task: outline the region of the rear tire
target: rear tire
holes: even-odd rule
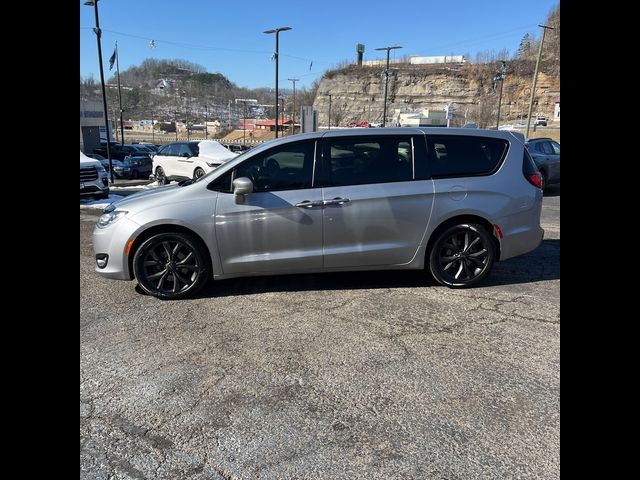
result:
[[[169,183],[168,179],[167,179],[163,169],[162,167],[157,167],[155,173],[155,177],[159,185],[165,185]]]
[[[141,289],[148,294],[164,300],[173,300],[185,298],[198,292],[205,284],[209,277],[210,267],[209,256],[199,239],[186,233],[178,232],[157,234],[144,241],[134,255],[133,264],[134,275]]]
[[[464,288],[472,286],[482,281],[490,272],[495,261],[495,246],[493,240],[482,225],[469,223],[457,224],[447,228],[438,235],[429,254],[429,268],[436,281],[445,286],[452,288]]]

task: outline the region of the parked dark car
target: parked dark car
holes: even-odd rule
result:
[[[537,138],[527,140],[525,145],[534,161],[536,166],[542,177],[543,191],[548,185],[560,183],[560,144],[549,138]]]
[[[95,160],[101,161],[100,162],[105,170],[105,171],[109,172],[109,163],[108,159],[99,154],[88,154],[87,156],[90,158],[97,159]]]
[[[137,145],[131,145],[111,144],[110,147],[111,158],[118,160],[124,160],[125,157],[129,155],[133,155],[137,156],[141,155],[145,155],[150,158],[149,153],[145,148],[141,148]],[[106,143],[101,143],[101,147],[95,148],[93,153],[101,155],[107,159]]]
[[[129,179],[148,178],[152,171],[152,161],[147,155],[139,155],[135,156],[127,156],[121,161],[117,160],[113,162],[114,173],[117,178]]]

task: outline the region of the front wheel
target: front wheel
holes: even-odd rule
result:
[[[201,177],[204,176],[205,173],[203,169],[198,167],[198,168],[195,169],[193,177],[193,180],[196,180]]]
[[[480,282],[491,272],[495,259],[495,246],[493,240],[484,227],[478,224],[464,224],[452,225],[437,236],[430,253],[429,266],[433,277],[441,284],[453,288],[463,288],[472,286]]]
[[[171,300],[184,298],[194,294],[202,288],[208,279],[210,267],[208,256],[205,249],[195,237],[185,233],[176,232],[174,233],[162,233],[155,235],[143,242],[135,254],[133,261],[133,268],[135,277],[142,290],[151,295],[161,299]]]

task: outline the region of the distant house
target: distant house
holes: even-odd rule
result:
[[[560,97],[557,97],[555,101],[555,104],[553,118],[554,121],[559,121],[560,119]]]
[[[263,120],[256,122],[255,127],[257,129],[275,131],[275,120]],[[280,121],[278,123],[278,130],[280,131],[284,130],[286,126],[290,125],[293,122],[290,120],[284,120],[284,122]]]

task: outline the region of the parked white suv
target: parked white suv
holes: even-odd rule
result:
[[[176,142],[163,146],[153,158],[153,172],[152,177],[161,184],[166,184],[173,180],[196,179],[211,171],[223,163],[236,157],[236,153],[230,151],[218,142],[211,140],[202,140],[204,141]]]
[[[104,199],[108,198],[109,192],[108,174],[102,165],[100,161],[88,157],[80,151],[80,196],[92,196],[96,199]]]

